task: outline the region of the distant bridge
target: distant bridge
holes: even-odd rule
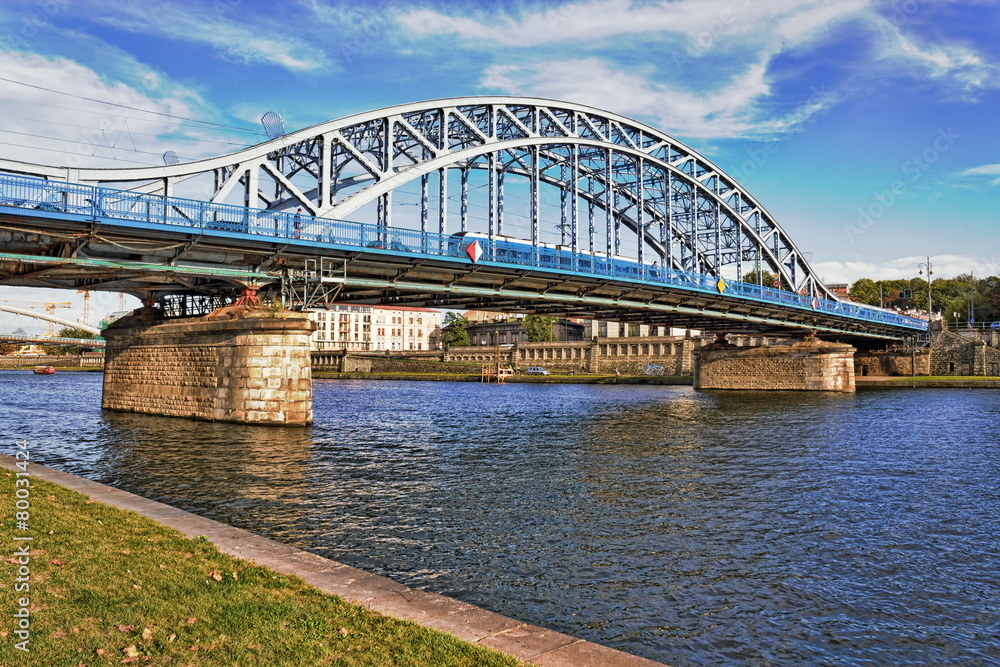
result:
[[[679,142],[638,121],[579,105],[526,98],[478,97],[400,105],[321,124],[229,155],[184,164],[134,169],[70,169],[0,160],[0,169],[14,175],[0,177],[0,284],[124,291],[184,313],[197,299],[211,305],[244,289],[281,289],[287,300],[503,310],[665,324],[679,327],[754,332],[813,330],[831,339],[902,339],[926,331],[926,322],[880,309],[840,301],[824,287],[793,242],[757,200],[715,165]],[[782,289],[742,281],[755,268],[775,273]],[[176,197],[181,190],[209,193],[200,199]],[[450,206],[449,189],[458,188],[458,203]],[[510,204],[511,198],[526,202],[523,212]]]
[[[63,325],[65,327],[75,329],[98,335],[102,332],[99,328],[86,324],[59,317],[50,313],[44,313],[6,304],[0,303],[0,312],[6,312],[52,323]]]
[[[18,334],[0,334],[0,343],[71,346],[95,349],[105,347],[105,341],[100,338],[89,339],[39,335],[30,333]],[[62,325],[66,327],[88,332],[98,337],[102,331],[98,328],[59,317],[49,313],[44,313],[6,304],[0,303],[0,312],[6,312],[21,316]]]
[[[93,349],[103,349],[107,343],[102,339],[91,339],[58,337],[0,334],[0,343],[30,344],[77,347]]]

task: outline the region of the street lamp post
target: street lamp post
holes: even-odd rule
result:
[[[975,288],[975,282],[974,273],[970,273],[970,284],[968,310],[968,324],[969,328],[973,328],[975,324],[975,308],[974,304]]]
[[[931,260],[928,255],[926,263],[922,263],[918,264],[918,274],[922,275],[925,268],[927,273],[928,293],[927,303],[928,321],[929,326],[931,321],[932,306],[931,285],[933,272]]]

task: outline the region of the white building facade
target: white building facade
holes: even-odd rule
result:
[[[442,312],[431,309],[395,306],[390,307],[349,304],[332,304],[329,309],[313,309],[306,312],[318,326],[312,337],[313,350],[330,350],[337,349],[375,351],[403,351],[432,350],[440,346]]]

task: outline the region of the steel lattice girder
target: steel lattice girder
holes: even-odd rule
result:
[[[532,242],[538,243],[538,181],[553,185],[566,192],[562,228],[574,248],[582,248],[581,230],[586,230],[593,248],[593,207],[604,210],[607,251],[617,253],[621,226],[633,232],[640,256],[647,246],[669,266],[721,276],[722,267],[735,264],[740,278],[744,261],[769,268],[792,291],[835,298],[818,279],[793,242],[755,198],[710,161],[682,143],[649,126],[623,116],[572,103],[514,97],[469,97],[414,103],[361,113],[321,124],[224,156],[169,166],[119,169],[80,169],[45,167],[0,160],[0,169],[87,184],[130,184],[133,190],[171,195],[175,184],[206,173],[214,176],[213,202],[222,202],[242,194],[243,205],[274,210],[302,208],[313,215],[344,220],[367,203],[378,202],[379,223],[390,227],[392,191],[412,181],[421,180],[421,220],[426,224],[429,197],[426,176],[438,172],[441,201],[445,201],[447,169],[487,169],[490,183],[489,234],[503,230],[503,176],[511,172],[532,181]],[[447,213],[439,204],[439,231],[445,231]],[[588,224],[581,224],[580,200],[588,207]],[[466,225],[464,186],[462,228]]]

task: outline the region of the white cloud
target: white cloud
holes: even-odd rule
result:
[[[194,4],[176,5],[167,2],[147,3],[143,2],[116,3],[109,7],[113,13],[97,13],[93,18],[104,24],[141,34],[153,34],[180,41],[204,44],[231,58],[248,63],[261,63],[278,66],[291,71],[310,71],[328,69],[330,64],[324,52],[316,46],[300,39],[290,32],[284,24],[273,25],[252,25],[237,23],[236,18],[242,15],[238,7],[227,8],[231,11],[208,12],[206,7],[197,11]],[[223,8],[223,3],[216,3],[214,7]]]
[[[957,87],[964,95],[972,97],[981,90],[1000,87],[1000,67],[987,61],[973,50],[961,44],[947,44],[929,45],[914,37],[904,34],[899,26],[884,18],[877,17],[874,22],[880,34],[879,45],[881,59],[893,64],[911,69],[918,77],[923,76]]]
[[[47,58],[39,55],[0,51],[4,78],[40,86],[36,88],[0,80],[0,109],[5,121],[0,135],[4,158],[51,165],[121,167],[162,164],[161,153],[172,148],[183,158],[190,159],[234,150],[217,141],[226,139],[175,119],[141,112],[136,109],[189,118],[205,117],[204,106],[197,95],[173,85],[151,71],[138,78],[157,92],[151,92],[120,82],[108,81],[91,69],[66,58]],[[121,106],[113,106],[80,98],[111,102]],[[74,97],[49,91],[58,91],[79,97]]]
[[[829,261],[812,263],[813,270],[827,283],[852,283],[861,278],[870,278],[874,280],[908,279],[916,277],[927,277],[918,275],[918,264],[927,262],[926,256],[908,256],[879,263],[855,261]],[[944,255],[930,257],[933,266],[934,278],[951,278],[972,272],[981,277],[1000,274],[1000,258],[989,258],[960,255]]]
[[[637,3],[631,0],[587,0],[523,14],[518,19],[507,16],[491,17],[482,21],[425,9],[414,10],[401,15],[398,20],[405,28],[418,35],[454,34],[471,41],[523,47],[571,41],[586,42],[614,37],[651,33],[673,33],[685,36],[698,51],[711,46],[725,46],[723,38],[752,36],[766,44],[778,39],[797,44],[841,18],[854,14],[869,4],[867,0],[845,0],[835,3],[824,0],[791,1],[783,0],[758,1],[742,0],[677,0],[670,2]]]
[[[989,177],[992,185],[1000,185],[1000,164],[988,164],[964,170],[958,173],[958,176],[965,177]]]
[[[772,96],[772,82],[768,75],[773,57],[786,50],[813,40],[824,31],[865,9],[868,0],[790,2],[783,0],[752,2],[741,0],[682,0],[642,4],[627,0],[588,0],[522,15],[518,18],[501,17],[488,23],[418,9],[400,17],[399,22],[416,35],[455,34],[473,44],[523,47],[571,41],[589,45],[597,40],[641,34],[675,35],[687,46],[676,51],[673,62],[663,63],[660,68],[626,69],[602,58],[581,56],[543,61],[525,65],[492,65],[486,70],[481,85],[508,93],[563,99],[651,119],[668,133],[695,138],[770,138],[795,129],[811,116],[835,104],[833,95],[815,94],[807,102],[780,116],[768,117],[760,107]],[[742,69],[734,74],[713,76],[688,85],[676,81],[687,64],[697,59],[708,59],[713,51],[724,51],[727,62],[733,62],[732,52],[739,52]]]
[[[697,138],[767,137],[792,130],[807,118],[832,103],[832,97],[817,96],[789,115],[767,120],[759,120],[756,105],[770,94],[765,62],[754,64],[717,91],[701,94],[690,92],[664,84],[653,83],[646,77],[612,68],[602,59],[584,59],[557,61],[525,66],[495,65],[487,69],[482,82],[485,87],[502,91],[508,94],[564,99],[628,115],[655,118],[658,127],[671,134]]]
[[[967,96],[998,83],[997,68],[967,47],[956,44],[927,45],[904,33],[897,24],[881,15],[873,0],[681,0],[650,2],[631,0],[581,0],[543,9],[528,8],[518,14],[496,13],[471,16],[422,8],[402,13],[397,21],[415,37],[456,36],[466,48],[490,50],[517,48],[519,65],[489,65],[482,80],[483,86],[509,93],[561,98],[654,119],[669,132],[697,138],[770,138],[795,129],[809,117],[836,104],[845,94],[814,94],[812,99],[779,116],[769,115],[764,109],[784,82],[776,80],[774,61],[780,55],[814,46],[835,29],[853,21],[858,47],[862,51],[877,42],[875,61],[861,62],[855,74],[865,78],[895,76],[900,72],[956,87]],[[677,44],[665,61],[641,68],[613,61],[614,56],[595,53],[596,48],[624,46],[639,35]],[[689,76],[691,64],[707,75]]]

